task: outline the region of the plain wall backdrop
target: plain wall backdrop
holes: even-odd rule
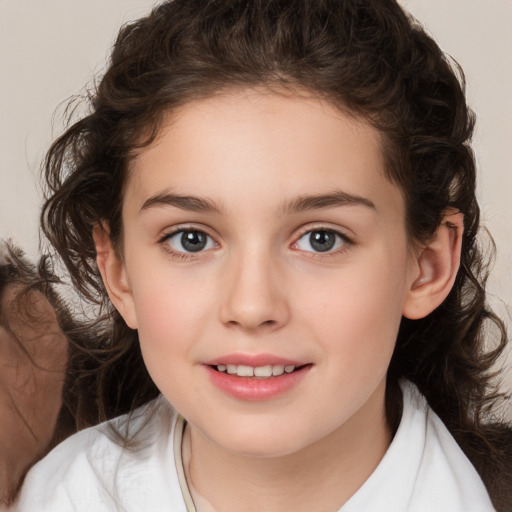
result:
[[[151,0],[0,0],[0,238],[12,238],[34,259],[38,253],[38,217],[41,200],[39,181],[40,163],[49,144],[62,130],[63,101],[81,91],[86,83],[92,83],[92,76],[101,73],[110,47],[121,24],[145,14],[156,2]],[[425,25],[441,47],[461,64],[466,74],[468,101],[477,114],[477,129],[474,142],[479,170],[479,191],[483,223],[492,233],[498,248],[496,263],[489,285],[490,300],[511,329],[512,279],[512,137],[512,30],[512,0],[401,0],[402,4]],[[512,369],[508,373],[508,388],[512,387]]]

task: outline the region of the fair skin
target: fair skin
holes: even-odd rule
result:
[[[138,330],[144,360],[157,387],[187,420],[192,459],[186,473],[193,486],[218,511],[335,511],[349,499],[375,469],[387,449],[392,435],[385,417],[385,379],[402,314],[416,319],[430,313],[447,295],[457,271],[462,215],[451,215],[452,230],[444,223],[429,245],[412,249],[406,234],[404,202],[400,190],[385,177],[379,134],[374,128],[319,99],[253,89],[231,92],[186,104],[169,118],[156,142],[133,160],[123,202],[123,258],[115,253],[105,230],[95,229],[99,266],[112,300],[130,327]],[[220,375],[217,366],[225,361],[233,364],[294,362],[296,379],[288,385],[270,392],[261,383],[265,378]],[[195,242],[187,246],[183,233]]]

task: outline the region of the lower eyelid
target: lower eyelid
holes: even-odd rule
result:
[[[167,251],[181,257],[184,255],[193,256],[209,250],[213,248],[218,246],[218,244],[213,237],[204,230],[192,227],[182,227],[165,234],[159,238],[158,243],[164,246]],[[169,243],[171,239],[178,235],[181,235],[186,232],[195,232],[204,234],[207,238],[207,247],[206,247],[195,252],[191,251],[181,250],[174,247]]]
[[[331,249],[324,252],[311,250],[301,249],[306,252],[310,252],[318,255],[322,255],[336,254],[336,253],[344,250],[343,247],[348,248],[348,246],[353,245],[353,240],[343,233],[334,229],[326,227],[325,228],[320,226],[304,231],[297,237],[292,245],[293,246],[297,247],[298,242],[303,238],[308,235],[315,232],[327,232],[332,234],[336,236],[339,240],[334,244],[342,246],[335,249]]]
[[[334,256],[342,253],[348,250],[355,243],[352,239],[344,233],[332,228],[319,226],[302,232],[295,240],[291,246],[291,248],[307,253],[315,257],[323,257]],[[214,238],[203,229],[193,227],[183,226],[162,235],[157,242],[162,245],[166,251],[175,257],[182,259],[192,258],[217,247],[221,246]],[[322,231],[334,234],[340,240],[335,243],[338,247],[324,251],[315,251],[312,247],[312,250],[302,249],[297,245],[300,239],[309,234]],[[198,232],[203,234],[210,240],[206,241],[208,246],[195,252],[191,251],[177,249],[171,246],[169,242],[171,238],[185,232]]]

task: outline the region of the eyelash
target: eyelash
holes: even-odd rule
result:
[[[176,235],[182,233],[182,234],[189,233],[199,233],[205,235],[209,239],[213,241],[213,237],[210,236],[207,232],[202,229],[197,228],[192,226],[186,227],[181,226],[181,227],[175,229],[170,232],[163,235],[158,241],[168,253],[172,257],[181,261],[192,259],[205,250],[194,252],[179,251],[172,248],[168,242]],[[215,242],[213,243],[218,246]]]
[[[354,240],[338,230],[325,226],[319,225],[321,226],[309,227],[303,230],[296,239],[296,241],[292,244],[292,248],[296,246],[302,238],[309,234],[311,236],[312,233],[328,233],[334,235],[338,238],[338,243],[341,243],[341,247],[323,252],[317,251],[302,251],[308,253],[308,257],[319,259],[324,259],[342,254],[349,250],[354,244]]]
[[[345,234],[329,227],[321,226],[312,227],[303,230],[296,239],[291,246],[294,250],[300,240],[309,234],[311,236],[312,233],[330,233],[338,238],[337,244],[341,242],[341,247],[334,250],[328,250],[324,252],[318,251],[301,251],[308,253],[309,257],[318,258],[327,258],[341,254],[349,250],[354,243],[352,239]],[[176,250],[172,248],[168,241],[178,234],[193,233],[198,233],[204,235],[218,247],[218,245],[208,233],[201,229],[191,226],[189,227],[179,227],[170,232],[163,235],[158,241],[168,253],[172,257],[181,261],[196,258],[200,253],[205,252],[205,249],[198,250],[197,252],[189,252]]]

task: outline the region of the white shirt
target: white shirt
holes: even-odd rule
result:
[[[77,433],[59,445],[46,457],[32,468],[26,479],[16,508],[16,512],[111,512],[115,511],[138,512],[195,512],[185,478],[181,458],[181,444],[184,422],[164,398],[161,397],[139,410],[133,425],[139,427],[146,422],[139,434],[144,446],[137,450],[123,449],[110,438],[107,423]],[[446,428],[413,384],[403,380],[401,384],[404,406],[400,425],[386,454],[370,477],[338,512],[494,512],[486,490],[478,474]],[[120,423],[121,418],[113,421]]]

